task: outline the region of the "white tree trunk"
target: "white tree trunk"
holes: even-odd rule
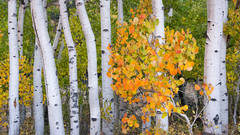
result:
[[[88,61],[88,83],[89,95],[90,115],[90,135],[99,135],[100,133],[100,109],[98,93],[98,85],[97,66],[97,61],[96,48],[95,37],[90,24],[87,13],[85,8],[84,1],[85,0],[76,0],[76,3],[77,11],[82,27],[86,40],[87,47]]]
[[[67,44],[69,59],[69,72],[70,90],[70,123],[71,127],[70,134],[73,135],[78,135],[79,133],[79,117],[78,92],[78,88],[77,69],[77,56],[74,41],[73,41],[71,32],[68,18],[68,14],[66,4],[66,0],[59,0],[61,20],[64,33],[64,36]]]
[[[226,53],[227,39],[225,35],[223,35],[221,43],[220,58],[220,77],[222,84],[220,87],[221,93],[221,116],[222,130],[222,134],[228,135],[228,94],[226,82]],[[222,10],[223,16],[223,23],[225,23],[227,22],[228,10],[228,0],[224,0],[224,3],[222,4],[223,8]]]
[[[204,113],[204,132],[208,133],[217,134],[221,134],[221,113],[220,115],[221,109],[220,105],[221,103],[221,93],[220,88],[222,84],[220,77],[220,57],[221,45],[223,33],[223,24],[222,5],[224,4],[224,0],[208,0],[207,4],[208,18],[208,26],[206,43],[205,50],[204,72],[204,83],[209,84],[211,84],[214,88],[213,92],[210,94],[211,98],[208,104]]]
[[[59,22],[58,22],[56,34],[54,39],[53,46],[53,50],[56,51],[59,40],[61,35],[62,27],[61,18],[59,18]]]
[[[60,94],[57,75],[56,67],[54,57],[54,52],[51,45],[50,38],[48,32],[46,16],[43,5],[43,2],[40,0],[32,0],[31,3],[31,8],[33,16],[33,20],[34,26],[36,30],[36,37],[38,38],[40,45],[39,44],[43,57],[43,63],[45,71],[46,88],[47,92],[48,110],[49,121],[50,129],[50,134],[53,135],[63,135],[65,134],[64,129],[62,113],[62,107]]]
[[[9,135],[18,135],[19,133],[20,118],[19,109],[19,98],[18,94],[19,90],[19,61],[18,52],[18,48],[17,25],[17,11],[16,0],[9,0],[8,3],[8,28],[9,48],[9,54],[10,64],[10,68],[9,91]]]
[[[145,131],[150,129],[151,127],[151,115],[149,118],[149,122],[146,121],[145,123],[142,123],[142,131],[144,134]]]
[[[25,9],[28,3],[28,0],[22,0],[24,1],[20,1],[19,11],[18,20],[18,47],[20,56],[24,55],[23,54],[23,27],[24,23]]]
[[[110,116],[109,117],[107,113],[105,116],[107,118],[111,121],[102,119],[102,130],[104,134],[109,135],[113,135],[114,123],[114,113],[115,115],[114,108],[114,98],[113,91],[111,87],[112,81],[112,79],[107,76],[108,69],[110,68],[109,61],[110,52],[109,52],[107,48],[111,43],[111,28],[110,9],[110,0],[100,0],[100,6],[101,26],[101,42],[102,62],[102,87],[103,105],[104,112],[110,105],[111,109],[109,111]]]
[[[118,2],[118,21],[121,23],[119,24],[123,24],[123,17],[124,19],[123,12],[123,0],[117,0]]]
[[[159,43],[163,45],[165,43],[164,38],[165,38],[164,25],[164,6],[162,2],[162,0],[152,0],[153,15],[159,20],[159,24],[156,26],[154,34],[154,37],[159,40]],[[167,132],[168,130],[168,116],[164,118],[162,118],[162,113],[158,108],[156,116],[156,126],[157,128],[161,128],[163,130]]]
[[[38,42],[36,37],[35,42],[34,60],[33,73],[33,81],[34,89],[33,106],[34,113],[35,129],[35,134],[38,135],[43,135],[44,133],[44,120],[43,105],[43,101],[42,84],[42,65],[43,67],[41,51],[37,42]]]
[[[20,58],[23,54],[23,29],[24,23],[25,9],[28,3],[28,0],[24,0],[19,2],[20,3],[18,17],[18,47]],[[20,123],[21,125],[24,121],[26,114],[26,108],[24,104],[20,104]]]

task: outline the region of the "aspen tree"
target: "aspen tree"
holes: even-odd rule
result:
[[[204,130],[206,133],[217,134],[221,134],[221,124],[220,126],[221,118],[221,112],[220,114],[221,108],[221,93],[220,89],[222,84],[220,77],[220,61],[221,45],[223,33],[223,24],[222,5],[224,4],[224,0],[218,1],[220,0],[208,0],[207,3],[208,21],[207,36],[205,49],[204,68],[204,83],[212,85],[214,88],[213,92],[210,95],[211,98],[204,112]]]
[[[111,1],[109,0],[100,0],[100,6],[101,26],[101,42],[102,62],[102,89],[103,103],[103,107],[104,111],[108,110],[108,113],[105,113],[105,118],[109,119],[111,120],[104,120],[103,118],[102,125],[102,131],[107,135],[113,135],[114,123],[114,117],[110,117],[113,116],[115,114],[114,111],[114,100],[113,91],[111,87],[112,81],[112,79],[111,78],[107,76],[108,69],[110,68],[109,61],[110,52],[107,49],[108,45],[112,44],[111,43],[111,28],[110,9],[110,5]],[[110,107],[110,109],[109,110],[106,108]]]
[[[19,63],[18,51],[18,47],[17,24],[17,4],[16,0],[9,0],[8,3],[8,28],[9,48],[9,54],[10,64],[10,68],[9,91],[9,135],[18,135],[19,133],[20,118],[19,109]]]
[[[62,27],[61,18],[59,18],[59,21],[57,27],[56,34],[54,39],[53,46],[54,51],[56,51],[59,40],[61,35]]]
[[[23,28],[24,22],[25,10],[28,3],[28,0],[21,0],[20,3],[19,9],[18,22],[18,42],[19,52],[20,56],[23,56]]]
[[[42,53],[43,60],[43,64],[45,79],[47,94],[48,107],[48,111],[50,130],[50,134],[55,135],[55,134],[59,135],[63,135],[65,134],[64,129],[62,113],[62,107],[60,94],[56,68],[54,57],[54,52],[51,45],[50,38],[48,33],[46,16],[47,16],[45,11],[46,11],[43,5],[46,5],[40,0],[32,0],[31,3],[31,9],[33,17],[33,21],[34,27],[36,31],[36,37],[37,37],[40,44],[39,46]]]
[[[123,23],[123,17],[124,19],[123,12],[123,0],[117,0],[118,4],[118,20],[122,25]]]
[[[44,133],[44,120],[43,105],[43,101],[42,84],[42,67],[43,65],[41,51],[36,37],[35,39],[35,43],[34,58],[33,75],[34,94],[33,103],[34,118],[35,124],[35,134],[38,135],[43,135]]]
[[[158,39],[159,42],[162,46],[165,43],[164,38],[165,38],[164,25],[164,6],[162,2],[162,0],[152,0],[152,5],[154,18],[155,16],[157,20],[158,18],[159,24],[155,27],[154,38]],[[160,128],[165,131],[168,131],[168,116],[167,116],[163,118],[162,119],[162,115],[163,111],[162,113],[158,108],[156,116],[156,128]]]
[[[98,83],[97,68],[97,64],[96,45],[95,41],[96,42],[94,34],[91,27],[85,7],[84,2],[84,0],[76,0],[77,13],[79,17],[83,32],[85,36],[87,46],[88,64],[88,85],[89,95],[90,115],[90,135],[100,135],[100,109],[98,93]]]
[[[222,130],[222,134],[228,134],[228,94],[226,82],[226,53],[227,39],[225,35],[222,36],[220,55],[220,75],[221,81],[222,83],[220,88],[221,90],[221,116]],[[228,22],[227,21],[228,11],[228,0],[224,0],[224,3],[222,3],[223,22],[224,23]]]
[[[65,40],[67,44],[69,59],[69,72],[70,90],[70,124],[71,128],[70,133],[72,135],[78,135],[79,133],[79,117],[78,92],[78,88],[77,69],[77,57],[76,50],[74,42],[72,38],[72,36],[69,23],[68,14],[66,4],[66,0],[59,0],[61,21],[64,34]]]

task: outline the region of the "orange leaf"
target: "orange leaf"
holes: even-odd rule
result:
[[[204,95],[203,91],[200,91],[200,95]]]
[[[134,33],[135,29],[133,25],[132,24],[129,28],[129,32],[130,34]]]
[[[107,76],[110,77],[111,77],[111,73],[109,72],[107,72]]]
[[[135,128],[138,128],[139,126],[138,122],[137,124],[136,122],[134,125]]]
[[[200,90],[200,86],[196,84],[195,85],[195,90],[198,90],[196,91]]]

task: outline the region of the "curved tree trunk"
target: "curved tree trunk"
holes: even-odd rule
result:
[[[90,115],[90,135],[100,135],[100,109],[98,93],[98,85],[97,66],[97,61],[96,48],[95,37],[90,24],[87,13],[85,8],[84,1],[85,0],[76,0],[76,3],[77,11],[80,21],[86,40],[87,47],[88,61],[88,83],[89,95]]]
[[[109,135],[113,135],[114,123],[114,113],[115,115],[114,108],[114,98],[113,91],[111,87],[112,81],[112,79],[107,76],[108,69],[110,68],[109,61],[110,52],[107,49],[108,45],[112,44],[111,43],[111,28],[110,9],[110,0],[101,0],[100,2],[100,6],[101,26],[101,42],[102,62],[102,87],[103,105],[104,112],[110,105],[111,109],[109,111],[110,117],[106,112],[104,117],[111,120],[102,120],[102,130],[104,134]]]
[[[34,92],[33,103],[34,116],[35,126],[35,134],[38,135],[43,135],[44,133],[44,120],[43,105],[43,101],[42,84],[42,65],[43,67],[41,51],[37,42],[38,42],[36,37],[35,42],[34,60],[33,73]]]
[[[221,105],[221,91],[220,87],[222,84],[220,77],[220,56],[221,46],[223,31],[223,21],[222,8],[222,4],[224,4],[224,0],[208,0],[207,4],[208,18],[208,26],[206,44],[205,48],[204,69],[204,83],[209,84],[211,84],[214,88],[213,92],[210,94],[211,98],[208,104],[204,113],[204,132],[214,134],[221,134],[221,127],[220,123],[222,118],[220,113],[221,111],[220,103]]]
[[[220,58],[220,76],[222,84],[220,90],[221,88],[221,112],[222,130],[222,134],[228,135],[228,94],[226,82],[226,53],[227,39],[225,35],[223,35],[221,43]],[[225,23],[227,22],[228,10],[228,0],[224,0],[222,12],[223,14],[223,23]]]
[[[10,64],[10,68],[9,91],[9,135],[18,135],[19,133],[20,118],[19,109],[19,98],[18,94],[19,90],[19,61],[18,52],[18,48],[17,25],[17,11],[16,0],[9,0],[8,3],[8,28],[9,48],[9,56]]]
[[[159,20],[159,24],[156,26],[154,34],[154,37],[159,40],[159,42],[162,46],[165,43],[164,38],[165,38],[164,25],[164,6],[162,2],[162,0],[152,0],[153,14],[156,18],[157,19]],[[162,113],[164,112],[161,112],[158,108],[156,116],[156,127],[157,129],[161,128],[163,130],[167,132],[168,130],[168,116],[167,116],[164,118],[162,118]]]
[[[79,117],[78,92],[78,88],[77,69],[77,56],[74,41],[73,41],[71,32],[68,18],[68,14],[65,0],[59,0],[61,20],[62,25],[64,33],[64,36],[67,44],[69,59],[69,72],[70,90],[70,115],[71,135],[78,135],[79,133]]]
[[[36,37],[37,37],[40,44],[40,48],[43,56],[43,63],[45,71],[44,76],[45,74],[46,88],[47,92],[48,110],[49,121],[50,129],[50,134],[53,135],[55,134],[60,135],[64,135],[64,129],[62,113],[62,107],[60,94],[57,75],[56,67],[54,57],[54,52],[52,48],[48,32],[47,25],[46,15],[44,10],[43,3],[41,0],[32,0],[31,3],[31,8],[33,16],[33,20],[34,26],[36,30]]]

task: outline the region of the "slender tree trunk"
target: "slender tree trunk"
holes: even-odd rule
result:
[[[223,24],[222,5],[224,4],[224,0],[208,0],[207,4],[208,18],[208,26],[206,43],[205,50],[204,72],[204,83],[209,84],[211,84],[214,88],[213,92],[210,94],[211,98],[208,104],[204,113],[204,132],[208,133],[217,134],[221,134],[221,113],[220,115],[221,109],[220,105],[221,103],[221,93],[220,89],[222,84],[220,77],[220,57],[221,45],[223,33]]]
[[[43,56],[43,63],[45,71],[44,75],[45,75],[46,87],[47,93],[48,107],[48,111],[50,130],[50,134],[53,135],[64,135],[64,129],[62,113],[62,107],[60,94],[57,75],[56,67],[54,57],[54,52],[51,45],[50,38],[48,33],[46,16],[43,5],[43,2],[40,0],[32,0],[31,3],[31,11],[32,9],[34,27],[36,30],[36,37],[37,37],[40,44],[40,48]]]
[[[115,115],[114,108],[114,97],[112,87],[111,89],[112,80],[111,78],[107,76],[108,69],[110,68],[109,61],[110,52],[107,50],[107,46],[111,44],[111,28],[110,9],[110,0],[100,0],[100,6],[101,26],[101,35],[102,63],[102,87],[103,105],[104,112],[110,105],[111,109],[109,111],[110,116],[109,117],[107,113],[105,113],[105,117],[111,120],[102,120],[102,130],[104,134],[109,135],[113,135],[114,123],[114,113]]]
[[[20,56],[24,55],[23,54],[23,27],[24,23],[25,9],[28,3],[28,0],[23,0],[21,1],[20,2],[19,10],[18,21],[18,47]]]
[[[121,127],[121,120],[123,117],[126,111],[126,103],[124,103],[122,99],[117,95],[115,94],[117,93],[114,93],[115,99],[115,122],[116,127]],[[118,4],[117,7],[118,5],[117,9],[118,7],[118,21],[122,26],[123,24],[124,19],[123,8],[123,0],[117,0]]]
[[[144,134],[145,131],[150,129],[151,127],[151,115],[149,118],[149,122],[146,121],[145,123],[142,123],[142,131]]]
[[[42,82],[42,74],[43,62],[42,53],[40,49],[40,42],[38,38],[37,37],[37,31],[35,27],[34,23],[33,24],[35,35],[35,45],[34,58],[33,75],[34,93],[33,106],[35,125],[35,133],[36,135],[40,135],[44,134],[44,105],[43,101]],[[45,27],[48,27],[47,14],[46,8],[47,2],[46,0],[42,0],[42,1],[44,8],[44,20],[46,20],[45,23],[47,26]],[[46,78],[45,81],[45,90],[47,87]],[[32,13],[32,21],[34,22],[34,17]],[[45,73],[45,69],[44,72],[44,76],[46,76]]]
[[[73,41],[71,32],[68,18],[68,14],[66,4],[66,0],[59,0],[60,10],[61,20],[64,33],[64,36],[67,44],[69,59],[69,71],[70,89],[70,123],[71,127],[70,134],[73,135],[78,135],[79,133],[79,117],[78,92],[78,88],[77,69],[77,56],[74,41]]]
[[[59,40],[61,35],[62,27],[61,19],[59,16],[59,22],[58,22],[56,34],[54,39],[53,46],[54,51],[56,51]]]
[[[221,43],[220,58],[220,76],[222,84],[220,87],[221,93],[221,116],[222,130],[222,134],[228,134],[228,100],[228,94],[226,82],[226,53],[227,39],[225,35],[223,35]],[[227,22],[228,10],[228,0],[224,0],[222,12],[223,14],[223,23],[225,23]]]
[[[98,85],[97,66],[97,61],[96,48],[95,37],[90,24],[87,13],[85,8],[84,1],[85,0],[76,0],[76,3],[77,11],[82,27],[86,40],[87,47],[88,61],[88,83],[89,95],[90,115],[90,135],[99,135],[100,133],[100,109],[98,93]]]
[[[33,107],[34,112],[35,128],[35,134],[38,135],[43,135],[44,133],[44,120],[43,105],[43,101],[42,84],[42,65],[43,67],[41,51],[37,42],[38,42],[36,37],[35,42],[34,60],[33,72],[33,76],[34,90]]]
[[[123,17],[124,19],[123,12],[123,0],[117,0],[118,4],[118,22],[119,20],[120,24],[123,24]]]
[[[162,0],[152,0],[153,14],[156,18],[157,19],[159,20],[159,24],[156,26],[154,34],[154,37],[159,40],[159,43],[163,45],[165,43],[164,38],[165,38],[164,25],[164,6],[162,2]],[[162,118],[162,113],[164,112],[161,112],[158,108],[156,116],[156,128],[160,128],[165,131],[167,132],[168,130],[168,116],[167,116],[164,118]]]
[[[28,0],[23,0],[18,3],[20,3],[18,17],[18,48],[20,56],[20,58],[23,54],[23,29],[24,23],[25,9],[28,3]],[[20,104],[20,123],[21,125],[24,121],[26,114],[26,108],[24,104]]]
[[[8,28],[9,48],[9,56],[10,64],[10,68],[9,91],[9,135],[18,135],[19,133],[20,118],[19,109],[19,98],[18,94],[19,90],[19,61],[18,52],[18,48],[17,25],[17,11],[16,0],[9,0],[8,3]]]
[[[240,83],[240,79],[238,79],[238,80],[236,91],[236,95],[237,93],[236,98],[234,105],[233,119],[233,121],[235,125],[233,126],[237,126],[237,111],[239,99],[240,94],[239,96],[240,92],[239,87]]]
[[[57,59],[60,60],[62,56],[62,52],[64,48],[64,41],[62,39],[60,49],[59,50]],[[81,116],[81,115],[80,114],[80,116]]]

